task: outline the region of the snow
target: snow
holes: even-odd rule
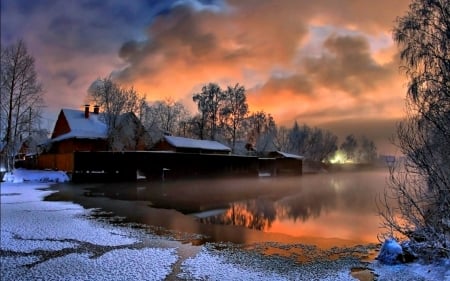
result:
[[[343,280],[357,280],[350,276],[349,264],[343,261],[336,264],[319,262],[315,265],[290,265],[282,261],[273,263],[255,258],[251,253],[247,256],[230,251],[214,250],[204,245],[187,256],[183,255],[184,247],[196,247],[169,240],[130,227],[116,226],[88,218],[91,212],[74,203],[42,201],[44,197],[52,193],[45,181],[60,182],[67,180],[63,173],[52,171],[31,171],[20,169],[4,177],[9,181],[0,183],[1,197],[0,280],[165,280],[171,274],[182,280]],[[450,260],[444,260],[441,264],[425,265],[418,263],[387,266],[376,261],[370,264],[380,280],[450,280]]]
[[[304,159],[304,157],[299,155],[288,153],[280,151],[275,151],[279,154],[286,158],[299,159]]]
[[[238,265],[229,264],[220,257],[203,251],[194,258],[186,260],[181,267],[184,267],[186,272],[180,276],[187,279],[204,280],[277,280],[288,280],[279,274],[246,268]]]
[[[94,259],[85,254],[71,254],[53,259],[46,262],[38,264],[30,269],[22,267],[12,271],[4,271],[2,267],[2,280],[88,280],[164,280],[166,276],[170,273],[172,264],[176,262],[177,258],[173,250],[155,249],[133,250],[123,249],[125,250],[115,250],[107,253],[98,258]]]
[[[19,169],[15,169],[14,171],[6,173],[3,178],[3,181],[8,182],[14,183],[31,182],[65,182],[69,181],[69,178],[65,172],[61,171],[49,171],[35,170]]]
[[[393,238],[389,238],[384,241],[384,242],[380,250],[380,252],[377,258],[378,261],[385,264],[389,265],[393,265],[399,263],[403,254],[403,251],[401,245]]]
[[[232,150],[228,147],[216,141],[206,140],[200,140],[181,137],[169,136],[164,136],[164,137],[167,142],[175,147],[184,148],[195,148],[207,150],[231,151]]]
[[[65,116],[71,131],[65,134],[56,137],[50,140],[51,142],[58,141],[66,139],[74,138],[93,139],[107,139],[107,125],[102,121],[98,118],[101,115],[90,112],[89,118],[85,118],[84,111],[71,109],[62,109],[61,111]]]

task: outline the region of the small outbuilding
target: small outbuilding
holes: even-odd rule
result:
[[[216,141],[208,140],[200,140],[188,138],[173,136],[164,136],[161,140],[154,145],[153,150],[162,151],[171,151],[181,153],[211,154],[220,154],[227,155],[231,153],[231,149],[229,147],[222,144]]]
[[[270,163],[272,163],[272,173],[275,175],[302,175],[303,161],[304,157],[299,155],[284,152],[280,151],[273,151],[268,153],[267,158],[263,158],[266,166]]]

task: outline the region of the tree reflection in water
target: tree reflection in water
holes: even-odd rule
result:
[[[268,199],[262,198],[231,203],[229,208],[222,214],[199,219],[199,222],[211,224],[220,224],[240,226],[264,231],[269,229],[275,220],[283,220],[287,219],[295,221],[300,220],[305,221],[312,217],[319,217],[322,212],[335,208],[336,204],[336,190],[327,188],[326,190],[317,189],[309,190],[300,190],[297,194],[283,198],[277,201],[273,201]]]
[[[199,220],[204,223],[243,226],[251,229],[255,229],[264,231],[271,227],[271,223],[276,219],[276,212],[275,207],[272,201],[265,199],[257,199],[255,200],[250,200],[242,202],[231,203],[229,208],[224,213],[220,215],[203,218]]]

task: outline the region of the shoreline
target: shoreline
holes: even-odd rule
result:
[[[368,263],[346,254],[356,249],[333,248],[334,253],[318,251],[317,247],[306,245],[290,245],[278,243],[269,243],[255,244],[253,248],[229,243],[209,243],[199,246],[183,243],[182,239],[174,237],[156,235],[141,225],[137,224],[112,225],[108,222],[92,217],[94,209],[85,209],[74,203],[42,201],[44,197],[52,193],[49,189],[50,183],[26,182],[28,183],[1,183],[1,280],[58,279],[74,278],[81,280],[117,280],[131,278],[143,280],[373,280],[371,279],[358,279],[364,271],[373,270],[380,280],[448,280],[450,274],[446,268],[450,263],[439,265],[413,265],[383,266],[374,261]],[[299,263],[294,260],[300,252],[315,256],[329,257],[335,254],[343,256],[333,261],[325,259],[312,259],[315,261]],[[293,255],[288,259],[275,253],[269,256],[264,252],[270,249],[292,250]],[[363,254],[367,249],[364,245],[358,251]]]

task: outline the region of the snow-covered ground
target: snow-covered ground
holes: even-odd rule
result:
[[[1,269],[0,280],[196,280],[356,280],[350,274],[350,270],[354,263],[346,261],[323,264],[319,263],[303,265],[268,259],[240,253],[234,256],[232,251],[217,251],[206,245],[198,247],[187,245],[129,227],[116,226],[103,222],[90,219],[89,214],[94,210],[87,210],[73,203],[44,201],[41,199],[52,192],[46,189],[51,182],[63,182],[69,180],[63,172],[15,170],[13,174],[6,175],[1,185],[1,224],[0,257]],[[428,266],[418,264],[391,266],[383,266],[373,262],[371,266],[379,276],[377,280],[450,280],[450,262],[444,262],[440,265]]]

